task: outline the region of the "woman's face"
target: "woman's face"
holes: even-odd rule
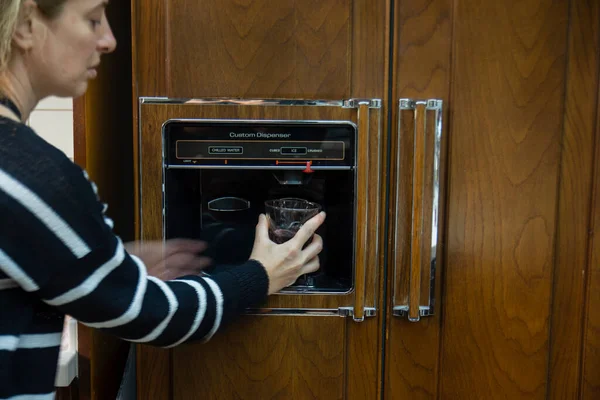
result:
[[[88,85],[88,80],[96,77],[97,69],[102,55],[113,51],[116,47],[116,42],[106,17],[105,10],[108,0],[67,0],[60,14],[52,19],[45,18],[37,9],[33,24],[34,44],[28,56],[32,62],[28,64],[32,71],[33,86],[41,97],[50,96],[76,97],[85,93]]]

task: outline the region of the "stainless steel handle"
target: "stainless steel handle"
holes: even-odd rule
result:
[[[342,311],[352,316],[354,321],[361,322],[367,317],[376,316],[376,304],[377,280],[379,253],[379,233],[377,229],[380,215],[380,204],[378,200],[380,195],[381,153],[380,118],[381,101],[374,99],[353,99],[345,102],[345,107],[353,107],[358,109],[357,122],[358,133],[357,142],[356,163],[357,167],[356,187],[357,193],[355,237],[354,303],[352,307],[344,307]]]
[[[397,137],[396,138],[396,174],[394,242],[393,316],[407,316],[410,321],[419,321],[421,316],[433,315],[435,303],[435,277],[439,210],[440,204],[440,172],[442,128],[442,101],[436,99],[424,100],[400,99]]]
[[[357,187],[359,195],[359,204],[357,205],[356,232],[357,232],[356,245],[355,284],[355,295],[353,317],[354,321],[363,321],[365,316],[366,276],[367,265],[368,231],[367,226],[369,217],[367,204],[361,203],[361,199],[366,199],[367,197],[369,182],[369,172],[367,167],[369,163],[369,115],[368,102],[358,102],[358,145],[357,164],[359,167],[357,170]]]

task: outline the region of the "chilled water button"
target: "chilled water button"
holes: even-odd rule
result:
[[[222,155],[235,154],[240,155],[238,154],[243,154],[243,147],[241,146],[209,146],[209,154],[214,155]]]
[[[307,148],[305,147],[282,147],[281,150],[281,154],[284,155],[303,155],[307,154]]]

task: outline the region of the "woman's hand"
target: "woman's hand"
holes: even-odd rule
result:
[[[261,214],[256,229],[256,235],[253,249],[250,258],[259,262],[263,265],[269,277],[269,295],[293,284],[301,275],[314,272],[319,269],[319,262],[318,255],[321,251],[323,246],[322,238],[314,232],[325,221],[325,213],[321,212],[305,223],[292,239],[282,244],[277,244],[270,240],[268,233],[268,223],[266,217]],[[307,247],[303,249],[304,244],[312,237],[312,241]]]
[[[129,253],[138,257],[144,262],[147,268],[148,275],[156,277],[164,281],[174,279],[186,275],[197,275],[204,269],[210,265],[212,260],[199,254],[207,248],[206,242],[186,239],[172,239],[166,241],[134,242],[126,243],[125,248]]]

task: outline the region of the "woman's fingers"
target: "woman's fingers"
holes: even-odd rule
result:
[[[314,235],[314,233],[318,228],[325,220],[325,212],[321,212],[313,217],[304,224],[298,231],[293,238],[289,241],[291,245],[298,248],[302,248],[307,241]]]
[[[165,268],[169,269],[184,270],[182,269],[191,270],[196,270],[200,271],[210,265],[212,260],[210,258],[196,255],[195,253],[176,253],[165,259],[164,262]]]
[[[306,263],[303,266],[301,270],[301,275],[315,272],[319,269],[320,265],[319,259],[316,255],[315,257],[311,259]]]
[[[260,214],[259,216],[259,220],[256,226],[256,228],[255,243],[259,241],[269,240],[268,229],[268,221],[265,215],[264,214]]]
[[[321,236],[314,233],[312,241],[302,252],[304,261],[313,259],[315,257],[322,251],[323,247],[323,241]]]
[[[194,240],[188,239],[171,239],[166,241],[164,245],[164,257],[167,258],[172,255],[178,253],[184,252],[193,253],[199,253],[207,249],[207,243],[203,241]]]

